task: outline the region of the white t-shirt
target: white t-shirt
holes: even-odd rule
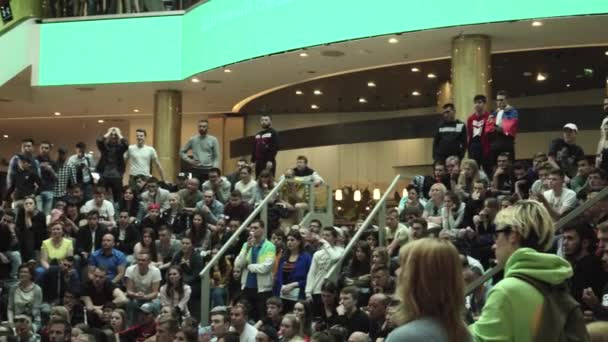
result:
[[[238,181],[235,185],[235,190],[239,190],[241,192],[242,196],[242,200],[249,203],[249,204],[253,204],[255,195],[255,193],[257,182],[253,180],[252,179],[249,183],[245,184],[241,181]]]
[[[240,335],[239,342],[255,342],[257,333],[258,331],[254,326],[248,323],[246,323],[242,333]],[[236,332],[235,328],[231,326],[228,331]]]
[[[152,283],[160,283],[161,279],[161,273],[159,269],[155,266],[149,265],[149,271],[144,275],[140,274],[138,269],[138,265],[132,265],[127,268],[125,275],[126,278],[130,279],[133,283],[134,287],[134,291],[139,292],[148,293],[152,292]]]
[[[152,161],[158,159],[157,153],[155,149],[151,146],[145,145],[140,148],[135,144],[130,145],[126,153],[130,161],[129,174],[131,176],[141,175],[150,176],[151,164]]]
[[[81,213],[85,214],[89,212],[94,209],[98,211],[101,218],[108,220],[113,221],[115,213],[114,207],[111,202],[107,200],[103,200],[102,206],[98,207],[96,205],[94,199],[91,199],[84,204],[81,209]]]
[[[560,196],[556,198],[553,190],[544,191],[543,195],[554,210],[558,211],[562,214],[569,210],[573,209],[575,207],[577,198],[576,197],[576,192],[570,189],[564,187]]]

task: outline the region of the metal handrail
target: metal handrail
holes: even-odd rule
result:
[[[309,205],[309,210],[302,218],[299,223],[299,226],[303,227],[308,225],[308,224],[316,212],[315,204],[317,199],[316,194],[315,188],[318,188],[312,182],[308,186],[310,187],[309,194],[310,192],[308,207]],[[332,202],[333,200],[333,196],[331,187],[327,184],[323,183],[318,186],[319,188],[322,187],[326,188],[327,203],[327,207],[325,209],[325,214],[329,213],[333,215],[333,206]]]
[[[553,227],[556,232],[560,230],[565,226],[577,218],[581,214],[592,206],[605,199],[608,195],[608,186],[599,192],[595,197],[586,201],[581,205],[577,207],[559,220]],[[481,276],[468,285],[465,290],[465,295],[469,295],[477,288],[488,281],[488,280],[501,271],[505,265],[499,264],[490,269]]]
[[[374,207],[361,226],[355,233],[349,243],[345,248],[343,253],[338,262],[334,263],[334,264],[324,279],[333,279],[337,270],[341,267],[344,260],[347,256],[354,248],[361,236],[371,224],[377,214],[378,216],[379,220],[379,233],[382,237],[384,234],[384,219],[386,215],[386,201],[392,194],[395,187],[402,177],[403,176],[397,174],[383,195]]]
[[[209,319],[210,283],[209,274],[212,269],[232,246],[239,237],[241,233],[245,230],[258,214],[263,211],[267,212],[266,208],[269,202],[280,190],[280,189],[287,180],[285,179],[281,179],[270,192],[245,220],[237,230],[232,233],[232,235],[224,245],[220,249],[216,255],[210,260],[199,274],[201,278],[201,322],[207,323]],[[266,223],[265,225],[265,230],[268,228]]]

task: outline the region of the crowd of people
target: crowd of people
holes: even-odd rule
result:
[[[607,186],[608,97],[604,100],[601,138],[594,158],[588,157],[576,143],[577,125],[565,122],[562,134],[529,162],[513,158],[519,112],[509,104],[506,92],[498,91],[495,111],[489,113],[485,96],[474,96],[474,112],[466,123],[456,120],[453,104],[446,104],[434,141],[432,174],[414,177],[401,201],[387,212],[386,221],[361,229],[361,220],[352,226],[324,226],[318,219],[300,227],[301,210],[307,210],[309,188],[323,184],[323,178],[309,166],[306,156],[298,156],[295,166],[276,176],[276,156],[279,150],[279,136],[269,116],[261,116],[261,130],[255,135],[250,162],[242,158],[233,172],[222,176],[219,141],[208,133],[208,120],[198,121],[198,132],[180,150],[181,159],[189,166],[190,174],[181,173],[174,184],[167,180],[154,148],[145,144],[146,130],[138,129],[132,146],[115,126],[97,139],[98,159],[86,153],[86,144],[77,142],[74,155],[68,157],[66,148],[58,148],[54,159],[52,143],[43,140],[35,157],[33,139],[23,139],[20,152],[10,159],[0,223],[0,241],[1,329],[23,341],[93,341],[312,341],[316,342],[419,341],[558,341],[564,336],[605,336],[608,323],[608,201],[601,200],[556,232],[553,224],[584,202],[596,196]],[[227,251],[211,269],[210,322],[201,322],[201,270],[230,241]],[[232,237],[256,206],[269,197],[268,219],[255,218],[238,236]],[[497,263],[505,270],[465,295],[464,289]],[[338,277],[332,279],[330,270],[343,259]],[[290,180],[273,192],[282,177]],[[154,166],[161,179],[151,175]]]
[[[185,10],[202,1],[200,0],[51,0],[43,5],[48,6],[48,15],[53,18],[101,15],[125,14],[145,12],[159,12],[173,10]]]

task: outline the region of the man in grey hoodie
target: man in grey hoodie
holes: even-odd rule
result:
[[[211,168],[220,168],[221,162],[219,143],[217,138],[208,134],[208,130],[209,124],[207,119],[203,119],[198,121],[198,130],[199,134],[190,138],[180,152],[181,158],[186,162],[191,165],[193,176],[198,179],[202,185],[208,178],[208,173]],[[187,152],[191,150],[191,156],[189,156]]]

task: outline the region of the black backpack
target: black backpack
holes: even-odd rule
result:
[[[538,290],[542,294],[544,299],[541,318],[537,332],[534,341],[543,342],[549,341],[556,342],[583,342],[590,341],[580,304],[572,297],[566,282],[558,285],[552,285],[524,275],[517,274],[512,276],[528,283]]]

